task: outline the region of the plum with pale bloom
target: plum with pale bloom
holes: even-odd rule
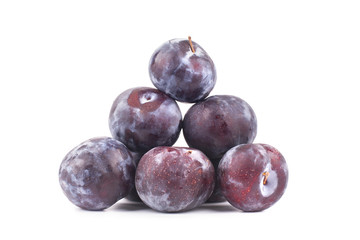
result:
[[[220,182],[220,186],[223,194],[230,204],[239,209],[248,212],[261,211],[270,207],[281,198],[284,193],[287,186],[288,178],[288,168],[285,160],[282,154],[272,146],[264,144],[243,144],[230,149],[223,157],[220,162],[218,168],[218,177]]]

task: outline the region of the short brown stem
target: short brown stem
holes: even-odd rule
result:
[[[269,177],[269,172],[265,171],[267,172],[265,172],[261,175],[264,176],[263,183],[265,185],[266,185],[268,177]]]
[[[194,54],[195,52],[192,42],[191,37],[192,36],[188,36],[189,43],[192,51]]]

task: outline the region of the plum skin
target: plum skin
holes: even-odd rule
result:
[[[168,96],[157,89],[145,87],[138,87],[129,89],[120,94],[115,100],[111,108],[109,116],[109,126],[112,136],[126,145],[132,152],[144,153],[156,146],[170,146],[174,144],[178,138],[182,127],[182,114],[176,102]]]
[[[173,39],[166,42],[157,49],[155,51],[151,57],[149,65],[149,70],[150,78],[155,87],[172,97],[174,99],[183,102],[196,102],[205,98],[211,91],[214,87],[216,82],[216,71],[214,63],[210,57],[200,45],[192,41],[194,47],[194,51],[193,53],[188,39]]]
[[[219,159],[231,148],[239,144],[252,143],[256,136],[257,130],[257,120],[254,112],[250,105],[240,98],[229,95],[214,95],[193,105],[186,113],[183,122],[183,134],[188,145],[193,148],[199,149],[211,159]]]
[[[279,151],[270,145],[264,144],[242,144],[229,150],[220,161],[218,169],[218,175],[220,182],[220,186],[223,194],[229,203],[240,210],[247,212],[261,211],[270,207],[281,198],[284,193],[287,186],[288,178],[288,168],[285,159]]]
[[[136,170],[135,181],[136,190],[142,201],[147,205],[153,209],[162,212],[175,212],[186,211],[197,207],[204,203],[210,196],[214,188],[215,182],[215,171],[213,166],[209,159],[201,152],[195,149],[182,147],[156,147],[145,154],[141,159]]]
[[[131,154],[124,144],[114,139],[106,137],[99,137],[87,140],[71,150],[64,158],[60,166],[59,173],[59,179],[60,185],[65,195],[72,203],[81,208],[87,210],[102,210],[111,206],[119,200],[126,196],[134,186],[135,166]]]

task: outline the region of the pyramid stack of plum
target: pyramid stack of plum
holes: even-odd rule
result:
[[[186,39],[174,39],[166,42],[154,51],[149,64],[150,79],[156,88],[136,87],[123,91],[114,101],[109,114],[109,126],[112,138],[103,137],[90,139],[77,146],[66,155],[60,167],[59,177],[61,186],[65,194],[72,203],[86,210],[104,210],[126,196],[128,200],[142,202],[152,209],[163,212],[178,212],[190,210],[208,202],[220,202],[227,201],[236,208],[245,211],[261,211],[268,208],[280,199],[286,189],[288,178],[288,169],[284,158],[278,150],[267,144],[253,144],[257,131],[257,119],[251,106],[240,97],[228,95],[216,95],[208,97],[216,82],[216,70],[213,61],[204,49],[190,38]],[[194,103],[183,117],[177,102]],[[179,136],[181,129],[188,146],[180,147],[173,147]]]

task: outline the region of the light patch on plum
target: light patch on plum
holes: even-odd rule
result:
[[[177,132],[179,127],[179,124],[182,118],[181,112],[179,108],[175,102],[171,100],[167,101],[166,101],[162,104],[161,104],[157,110],[150,113],[151,116],[155,119],[156,119],[160,116],[167,119],[167,120],[163,122],[166,122],[167,124],[166,128],[167,134],[165,134],[166,140],[171,136]],[[161,122],[155,122],[155,124],[159,124],[158,128],[157,126],[153,128],[153,131],[157,131],[157,129],[161,129],[162,125]]]
[[[207,188],[206,191],[202,188],[200,191],[203,191],[203,195],[202,193],[197,200],[195,205],[194,206],[194,207],[198,207],[199,206],[208,200],[212,193],[213,193],[215,185],[215,182],[213,185],[209,185],[210,187],[211,188]]]
[[[62,171],[66,171],[68,175],[69,174],[72,174],[72,166],[70,165],[68,160],[65,161],[66,167],[62,169],[64,170],[60,170]]]
[[[158,94],[153,92],[147,92],[143,94],[139,97],[139,101],[141,104],[145,104],[146,103],[155,101],[158,97]]]
[[[75,176],[76,175],[71,173],[70,175],[72,183],[73,183],[77,186],[79,187],[84,186],[84,182],[82,178],[79,178]]]
[[[245,209],[247,211],[258,211],[258,210],[263,208],[264,206],[263,204],[254,197],[251,197],[246,200],[248,201],[244,201],[239,204],[242,206],[241,209]]]
[[[252,115],[253,117],[252,111],[251,111],[249,106],[246,102],[242,102],[241,106],[243,107],[243,114],[244,118],[245,118],[249,121],[251,121]]]
[[[79,187],[78,189],[77,187],[77,190],[79,193],[80,194],[83,196],[86,195],[92,195],[92,191],[89,189],[83,187]]]
[[[162,154],[157,154],[154,159],[157,164],[160,165],[162,163],[163,159]]]
[[[118,163],[118,170],[123,173],[123,176],[126,181],[131,181],[131,179],[135,176],[130,176],[130,172],[127,169],[127,167],[133,165],[135,168],[135,163],[134,163],[132,158],[130,154],[127,155],[129,156],[125,159],[121,159],[123,158],[121,156],[120,159],[116,159],[116,160]]]
[[[201,170],[202,168],[203,172],[208,171],[209,167],[210,169],[210,164],[211,164],[209,160],[205,158],[204,157],[204,156],[200,151],[192,150],[191,156],[192,158],[193,159],[197,161],[201,164]]]
[[[197,45],[194,46],[195,50],[195,53],[194,54],[199,57],[201,57],[205,56],[205,53],[203,49]]]
[[[91,209],[96,210],[104,209],[110,206],[107,205],[107,204],[101,201],[98,201],[90,200],[86,198],[81,198],[81,200],[80,200],[82,204],[82,206],[90,206]]]
[[[227,151],[223,157],[225,160],[226,161],[231,161],[232,158],[233,160],[233,156],[236,152],[240,146],[236,146]]]
[[[235,186],[235,187],[240,189],[243,188],[243,183],[234,179],[233,177],[229,177],[227,180],[226,184],[236,185]]]
[[[189,61],[190,57],[193,57],[191,56],[196,55],[197,49],[194,54],[190,48],[190,44],[189,46],[189,51],[186,52],[184,57],[181,59],[185,60],[184,64],[186,63],[187,66],[190,62]]]
[[[76,167],[83,167],[81,166],[85,165],[86,161],[82,158],[76,158],[76,160],[74,164]],[[79,155],[81,155],[80,153]]]
[[[109,125],[112,136],[115,137],[117,134],[117,132],[120,132],[120,135],[124,136],[125,132],[125,128],[121,126],[123,126],[123,124],[119,124],[119,122],[122,122],[122,118],[129,115],[130,114],[129,107],[127,101],[128,98],[131,93],[134,89],[134,88],[127,90],[118,96],[114,103],[112,103],[116,105],[114,112],[110,115],[109,120]]]
[[[254,156],[255,156],[254,161],[255,165],[259,164],[258,163],[258,161],[263,161],[261,162],[267,163],[271,160],[270,159],[267,153],[265,148],[264,148],[260,145],[254,145],[254,147],[249,149],[250,152],[249,155]],[[256,153],[254,150],[255,148],[257,151]]]
[[[278,182],[278,178],[276,172],[272,170],[270,161],[266,166],[263,172],[268,172],[269,174],[268,178],[267,179],[266,184],[263,184],[264,176],[261,174],[259,177],[259,185],[261,194],[265,197],[268,197],[274,193],[277,188]]]
[[[167,211],[171,203],[169,199],[169,193],[164,193],[161,195],[155,195],[150,192],[145,193],[139,192],[139,195],[142,200],[150,207],[159,211]]]
[[[178,43],[182,41],[183,41],[187,40],[183,38],[177,38],[169,40],[169,43],[172,44]]]

